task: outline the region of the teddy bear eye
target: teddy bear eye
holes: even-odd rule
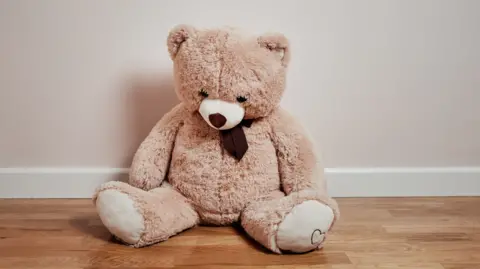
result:
[[[238,102],[242,103],[247,101],[247,98],[243,96],[239,96],[236,98]]]
[[[209,96],[208,92],[204,89],[202,88],[199,92],[199,94],[203,97],[208,97]]]

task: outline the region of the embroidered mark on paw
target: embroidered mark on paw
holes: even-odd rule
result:
[[[323,236],[325,233],[323,232],[319,229],[315,229],[311,236],[311,243],[312,245],[316,245],[322,242]]]

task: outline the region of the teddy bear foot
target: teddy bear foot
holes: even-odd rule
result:
[[[198,215],[193,208],[183,196],[175,190],[168,186],[164,186],[147,191],[137,188],[122,182],[109,182],[102,185],[94,196],[94,203],[100,218],[105,226],[118,240],[134,247],[143,247],[164,241],[176,234],[197,224],[199,219]]]
[[[144,221],[145,221],[142,215],[135,206],[134,201],[126,194],[114,189],[108,189],[98,194],[96,204],[97,211],[101,220],[107,229],[119,240],[127,244],[136,245],[140,240],[141,236],[145,229]]]
[[[286,196],[269,200],[259,201],[253,202],[242,212],[241,221],[242,226],[251,237],[264,246],[274,252],[279,254],[288,253],[304,253],[321,248],[326,238],[326,234],[330,231],[338,217],[336,213],[336,205],[318,194],[315,191],[308,190],[304,191],[296,192]]]
[[[330,229],[334,219],[334,214],[331,208],[315,200],[308,200],[294,207],[286,216],[283,221],[279,224],[276,239],[278,248],[284,252],[303,253],[319,248],[324,241],[326,232]]]

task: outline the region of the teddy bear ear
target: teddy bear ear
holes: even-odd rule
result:
[[[194,27],[193,27],[189,25],[181,24],[182,25],[178,25],[171,29],[168,35],[167,41],[167,45],[170,56],[172,60],[174,59],[180,48],[181,44],[194,35],[195,31]]]
[[[280,33],[268,33],[258,37],[258,43],[263,47],[277,54],[280,59],[285,67],[288,66],[290,59],[290,47],[288,39],[284,35]]]

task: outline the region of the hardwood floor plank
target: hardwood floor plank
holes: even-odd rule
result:
[[[479,269],[480,267],[480,262],[478,263],[446,263],[442,264],[444,268],[445,269]]]
[[[448,251],[422,251],[420,252],[391,252],[387,253],[383,252],[371,253],[347,252],[347,255],[353,264],[367,264],[384,263],[409,264],[426,263],[461,263],[462,261],[475,259],[470,253],[463,253]]]
[[[156,247],[140,250],[128,248],[121,249],[99,250],[84,251],[66,250],[44,250],[36,248],[27,248],[21,249],[17,248],[3,249],[0,254],[0,267],[8,265],[14,267],[13,261],[22,266],[31,267],[39,260],[45,266],[59,265],[62,264],[67,268],[71,264],[74,266],[118,266],[120,265],[128,267],[149,266],[169,266],[173,265],[184,266],[221,265],[249,265],[261,266],[272,265],[301,265],[332,264],[350,264],[349,260],[344,253],[311,253],[294,257],[271,254],[267,254],[259,251],[253,251],[243,246],[205,246],[200,248],[196,246],[184,246],[180,247]]]
[[[384,263],[380,263],[382,264],[368,265],[355,265],[354,268],[357,269],[444,269],[442,265],[437,263],[424,263],[422,264],[418,263],[402,264]]]

